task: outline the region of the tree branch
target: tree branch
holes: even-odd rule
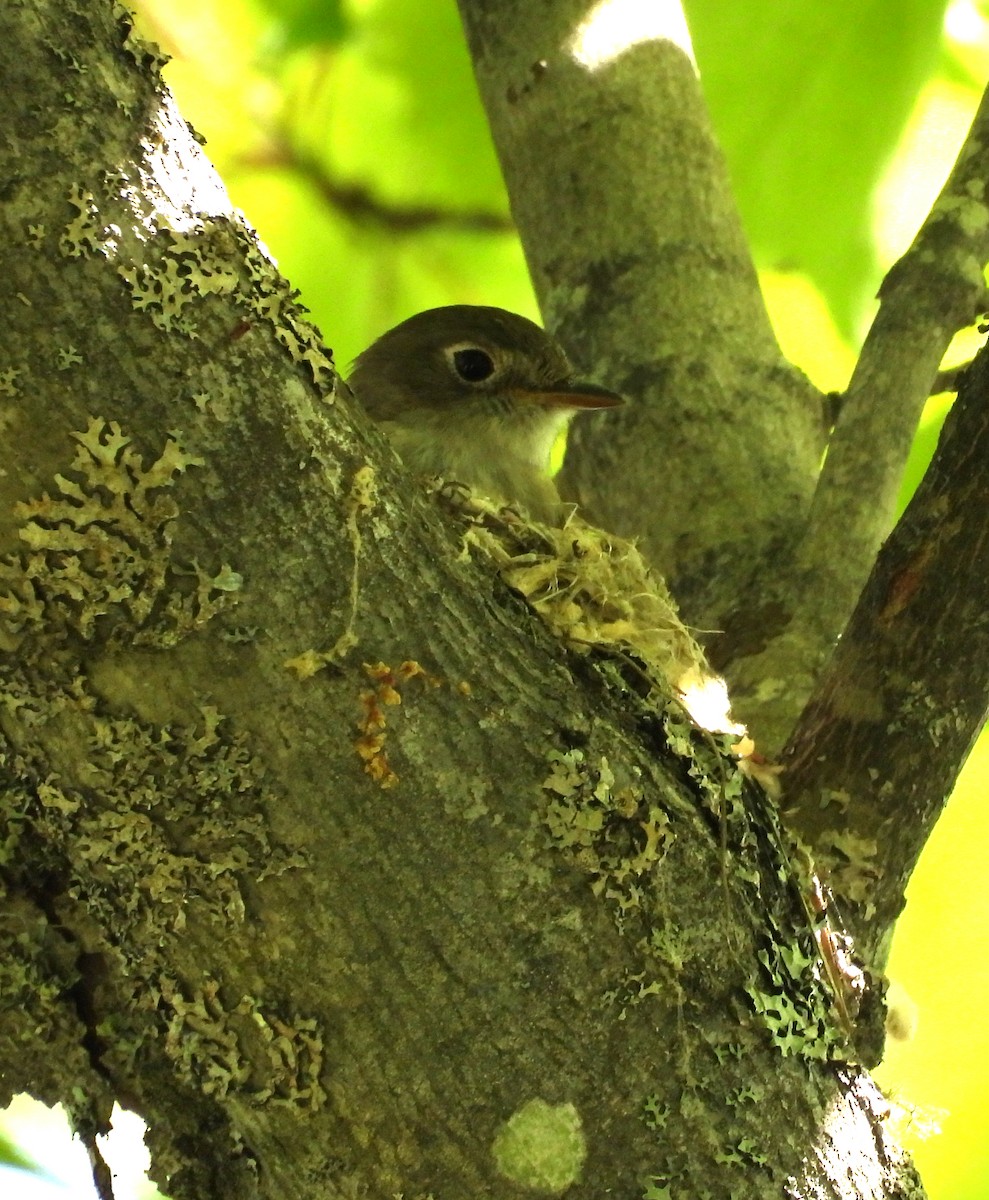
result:
[[[561,338],[582,372],[630,396],[626,411],[575,424],[561,483],[604,528],[637,538],[652,564],[665,575],[693,627],[716,629],[768,548],[793,543],[801,530],[824,446],[825,431],[820,396],[783,359],[776,344],[730,189],[728,174],[705,110],[683,16],[676,5],[588,5],[578,0],[460,0],[477,78],[508,187],[513,212],[546,322]]]
[[[321,160],[292,146],[284,139],[278,139],[243,156],[239,163],[250,167],[294,172],[307,182],[330,207],[352,222],[376,225],[395,235],[411,234],[435,228],[457,231],[504,234],[515,232],[514,224],[508,215],[490,211],[457,211],[430,204],[390,204],[378,197],[365,184],[338,180]]]
[[[880,552],[875,569],[786,750],[785,795],[790,820],[813,848],[859,937],[859,947],[882,966],[892,925],[901,910],[905,885],[969,751],[985,721],[989,702],[989,622],[986,617],[986,582],[989,577],[989,536],[985,516],[989,503],[989,354],[984,349],[965,375],[930,468],[905,513]]]
[[[774,810],[729,758],[634,668],[565,650],[479,554],[476,530],[445,524],[358,409],[333,391],[333,365],[290,291],[238,220],[117,7],[103,0],[29,0],[2,10],[0,117],[19,168],[0,209],[5,352],[15,364],[0,375],[11,428],[0,480],[0,765],[6,786],[0,793],[0,1084],[73,1099],[76,1125],[93,1124],[115,1094],[147,1117],[155,1171],[177,1200],[566,1193],[573,1200],[679,1191],[760,1200],[781,1190],[832,1197],[902,1194],[911,1173],[877,1121],[879,1096],[855,1062],[821,975],[805,892]],[[53,45],[77,64],[70,91],[50,63]]]
[[[917,424],[941,360],[955,332],[971,322],[986,302],[982,269],[989,257],[989,208],[985,193],[989,172],[989,94],[982,101],[952,173],[910,249],[889,272],[880,290],[880,305],[839,412],[803,539],[793,556],[767,564],[767,576],[759,581],[759,608],[739,604],[715,655],[727,667],[733,696],[742,718],[751,717],[759,741],[771,751],[783,743],[812,687],[821,664],[841,632],[891,524],[900,480]]]

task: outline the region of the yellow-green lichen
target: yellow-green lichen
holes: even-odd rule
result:
[[[7,368],[0,371],[0,395],[14,396],[18,394],[20,390],[17,380],[22,373],[21,368]]]
[[[74,366],[82,364],[83,360],[76,347],[70,344],[68,346],[56,348],[55,357],[55,365],[57,370],[62,371],[70,370]]]
[[[78,183],[73,183],[70,187],[68,202],[77,213],[68,223],[59,238],[59,249],[63,256],[76,258],[103,250],[106,233],[100,218],[94,195],[90,190]]]
[[[642,1120],[647,1127],[654,1130],[661,1130],[665,1128],[672,1113],[671,1105],[662,1100],[657,1094],[649,1094],[643,1103]]]
[[[643,1182],[642,1200],[675,1200],[674,1194],[671,1189],[671,1180],[664,1176],[653,1175]]]
[[[824,830],[820,835],[818,841],[820,855],[827,861],[829,880],[834,891],[857,902],[861,907],[861,920],[869,920],[875,912],[874,899],[881,873],[878,863],[878,846],[875,839],[857,835],[847,831]]]
[[[315,1111],[326,1099],[319,1078],[323,1063],[323,1040],[314,1020],[296,1017],[284,1020],[265,1010],[255,998],[245,996],[231,1009],[224,1008],[218,982],[207,977],[197,989],[183,988],[173,979],[161,977],[151,992],[166,1022],[165,1051],[175,1064],[182,1079],[198,1086],[205,1094],[222,1097],[235,1093],[255,1104],[274,1104]]]
[[[121,45],[140,69],[150,72],[157,79],[160,73],[160,68],[168,62],[168,55],[164,54],[158,46],[142,37],[135,28],[134,14],[119,0],[113,0],[113,15],[121,33]]]
[[[269,328],[297,365],[303,366],[322,395],[331,395],[337,379],[331,352],[324,346],[318,329],[313,325],[288,282],[281,277],[251,232],[232,220],[217,217],[198,222],[188,230],[158,229],[142,261],[121,261],[116,270],[131,294],[133,306],[147,315],[159,330],[180,333],[193,339],[200,337],[198,323],[202,301],[211,295],[234,300],[244,315],[240,336],[258,322]],[[91,197],[80,197],[72,203],[90,205]]]
[[[492,1153],[499,1173],[519,1185],[543,1194],[560,1195],[579,1180],[587,1151],[586,1142],[579,1113],[573,1103],[553,1104],[536,1097],[522,1105],[499,1129],[492,1144]]]
[[[752,1138],[741,1137],[736,1143],[727,1145],[714,1154],[715,1161],[724,1166],[736,1166],[750,1170],[755,1167],[767,1167],[769,1163],[768,1157],[759,1147],[757,1142]]]
[[[155,247],[161,252],[157,260],[138,263],[121,263],[117,272],[127,285],[135,308],[146,312],[156,326],[162,330],[179,332],[198,338],[198,332],[185,309],[207,295],[232,296],[242,284],[232,257],[213,253],[214,246],[201,225],[188,232],[164,229],[155,234]]]
[[[843,1060],[849,1056],[848,1035],[839,1022],[840,1008],[836,1009],[835,983],[829,976],[818,945],[808,928],[784,933],[770,913],[766,916],[773,935],[765,938],[756,956],[761,968],[744,988],[752,1006],[764,1024],[774,1045],[784,1057],[795,1055],[818,1062]]]
[[[178,430],[169,434],[160,455],[146,466],[139,451],[117,423],[93,417],[85,430],[71,434],[78,446],[68,474],[57,474],[52,492],[15,506],[22,523],[17,534],[27,550],[0,563],[0,615],[10,631],[24,635],[39,623],[92,641],[101,627],[111,641],[157,646],[171,645],[202,626],[229,602],[242,581],[227,563],[213,574],[196,564],[178,564],[172,557],[172,528],[180,510],[169,492],[179,475],[204,461],[186,450]]]
[[[590,762],[582,749],[549,754],[550,772],[541,784],[548,797],[542,819],[551,844],[566,855],[567,859],[590,875],[592,890],[615,904],[619,919],[630,909],[639,907],[639,881],[661,861],[674,837],[668,817],[659,804],[649,800],[635,782],[617,785],[607,758],[602,756]]]
[[[320,1033],[308,1017],[276,1015],[282,1004],[245,997],[230,1008],[220,1003],[218,984],[180,985],[172,979],[185,931],[232,930],[245,920],[241,885],[301,864],[302,856],[272,843],[264,813],[269,797],[264,768],[250,738],[213,705],[200,702],[195,720],[150,721],[129,710],[93,680],[111,659],[120,671],[130,649],[155,650],[193,636],[226,606],[243,581],[228,565],[212,571],[174,559],[173,533],[180,511],[173,494],[183,473],[200,462],[173,431],[158,457],[147,464],[117,424],[95,419],[75,437],[76,456],[48,493],[18,505],[20,550],[0,561],[0,713],[5,744],[0,745],[0,865],[13,894],[39,898],[32,939],[0,934],[0,960],[12,965],[0,997],[4,1036],[22,1037],[8,1007],[26,987],[34,998],[25,1029],[74,1028],[102,1007],[110,1014],[90,1033],[105,1061],[128,1073],[152,1043],[164,1045],[183,1081],[214,1097],[238,1093],[254,1103],[283,1103],[311,1109],[322,1103]],[[99,1002],[73,1003],[90,988],[99,993]],[[45,936],[49,921],[59,936]]]

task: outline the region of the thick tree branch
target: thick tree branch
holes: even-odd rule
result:
[[[985,722],[989,695],[989,624],[986,617],[986,582],[989,577],[989,356],[984,350],[966,373],[931,466],[907,510],[885,544],[849,624],[801,719],[786,753],[785,792],[790,818],[831,873],[832,886],[852,918],[862,948],[882,966],[892,925],[901,908],[905,885],[973,742]]]
[[[758,562],[772,548],[793,544],[805,518],[825,441],[820,397],[781,357],[770,327],[721,156],[703,102],[683,17],[676,5],[587,4],[582,0],[460,0],[477,77],[508,186],[512,209],[545,317],[584,373],[629,395],[629,409],[574,429],[563,484],[605,528],[639,538],[652,564],[665,574],[691,625],[717,629]]]
[[[716,653],[721,662],[728,663],[732,692],[742,716],[752,716],[760,741],[770,749],[781,745],[809,694],[820,667],[841,632],[893,519],[899,483],[924,402],[952,336],[975,318],[987,301],[982,269],[989,258],[989,94],[982,101],[953,172],[910,249],[889,272],[880,291],[880,306],[841,406],[815,496],[806,533],[793,556],[781,558],[760,585],[758,601],[740,604]],[[776,628],[767,642],[755,639],[755,653],[745,644],[754,629],[768,629],[763,614],[772,610]]]
[[[782,1189],[829,1198],[902,1195],[913,1177],[877,1120],[879,1096],[858,1066],[821,971],[805,888],[772,805],[627,658],[569,654],[475,550],[476,530],[446,524],[346,397],[334,397],[332,364],[287,287],[240,224],[118,10],[103,0],[31,0],[0,10],[0,116],[15,164],[0,212],[4,313],[6,456],[0,476],[0,845],[0,1051],[4,1087],[72,1099],[76,1124],[97,1130],[114,1095],[148,1117],[155,1170],[177,1200],[566,1193],[569,1200],[689,1193],[777,1200]],[[50,63],[74,62],[71,89]]]

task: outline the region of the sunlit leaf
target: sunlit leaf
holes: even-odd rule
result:
[[[259,0],[260,5],[272,17],[274,22],[266,40],[268,53],[288,52],[309,47],[339,45],[351,31],[351,24],[341,0]]]
[[[871,240],[869,203],[871,194],[912,110],[919,89],[940,57],[945,0],[774,0],[726,4],[721,0],[687,0],[686,4],[704,89],[727,156],[745,225],[760,266],[806,273],[819,285],[843,329],[849,333],[879,282]]]
[[[41,1173],[40,1169],[34,1161],[19,1149],[15,1144],[6,1134],[0,1131],[0,1164],[32,1173]]]

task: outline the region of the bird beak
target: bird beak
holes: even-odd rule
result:
[[[575,381],[540,389],[514,389],[511,394],[514,399],[523,404],[532,404],[550,407],[580,409],[605,409],[625,405],[625,400],[622,396],[593,384],[579,381]]]

